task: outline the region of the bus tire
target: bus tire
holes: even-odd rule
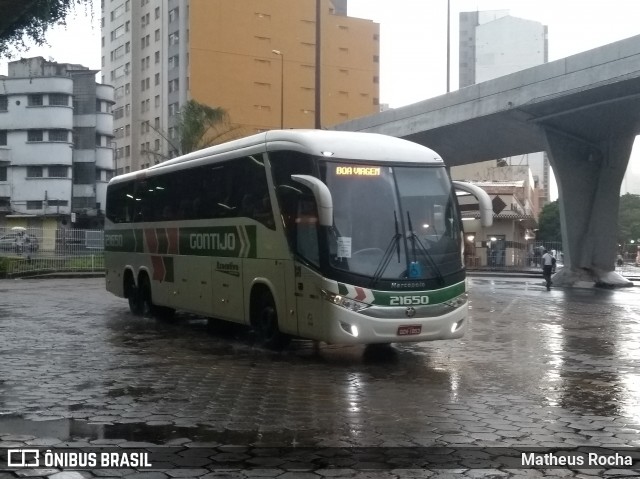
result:
[[[125,282],[124,286],[125,296],[127,297],[129,306],[131,313],[137,316],[141,316],[143,313],[143,304],[140,297],[140,293],[139,289],[135,284],[132,275],[129,273],[125,275]]]
[[[267,349],[278,350],[284,349],[289,343],[291,338],[279,331],[277,310],[271,292],[263,291],[257,300],[253,325],[258,337],[260,344]]]
[[[151,316],[153,312],[153,305],[152,300],[151,287],[150,282],[148,276],[144,273],[142,273],[139,279],[140,300],[142,312],[142,316]]]
[[[140,298],[142,313],[143,316],[150,316],[162,320],[171,320],[175,313],[175,309],[168,307],[158,306],[153,303],[151,287],[150,281],[147,275],[143,273],[140,278],[139,282],[140,286]]]

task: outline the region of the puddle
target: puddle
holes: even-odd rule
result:
[[[205,425],[198,425],[193,427],[170,425],[150,425],[144,422],[132,423],[100,424],[74,419],[58,419],[42,421],[25,419],[20,416],[5,416],[0,418],[0,437],[9,435],[32,436],[39,438],[55,438],[65,442],[78,441],[91,441],[101,439],[118,439],[139,442],[146,442],[160,445],[168,443],[172,440],[185,438],[195,442],[216,443],[222,445],[237,445],[246,446],[261,445],[288,446],[294,443],[300,443],[318,438],[318,431],[293,431],[289,430],[271,431],[247,430],[248,431],[215,430]]]

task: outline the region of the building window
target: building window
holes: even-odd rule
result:
[[[177,7],[169,11],[169,23],[178,20],[179,16],[179,8]]]
[[[94,184],[95,180],[95,163],[75,163],[73,166],[73,184]]]
[[[160,7],[156,7],[155,10],[155,19],[159,19],[160,17]]]
[[[180,103],[176,102],[174,103],[173,103],[168,106],[168,110],[169,116],[173,116],[179,113],[179,104]]]
[[[111,19],[112,21],[119,17],[126,12],[125,11],[124,5],[121,5],[119,6],[111,12]]]
[[[68,131],[66,130],[59,129],[55,130],[49,130],[48,137],[50,142],[67,142],[68,140]]]
[[[42,106],[43,104],[43,95],[41,94],[31,94],[33,95],[28,95],[28,106]]]
[[[26,202],[26,206],[27,210],[42,210],[43,206],[43,201],[39,200],[37,201],[28,201]]]
[[[119,67],[112,71],[111,74],[111,79],[113,80],[124,76],[126,72],[125,70],[125,66],[119,66]]]
[[[8,109],[8,97],[5,95],[0,95],[0,111],[7,111]]]
[[[171,33],[169,36],[169,45],[175,45],[179,44],[179,31],[178,31]]]
[[[6,182],[7,180],[7,168],[6,166],[2,166],[1,168],[0,166],[0,182]]]
[[[168,91],[169,93],[176,92],[179,90],[179,79],[175,78],[177,79],[170,80],[168,86]]]
[[[179,66],[179,55],[174,55],[168,59],[168,68],[171,69],[178,68]]]
[[[160,29],[156,29],[154,33],[155,37],[155,42],[161,41],[160,40]]]
[[[49,166],[48,167],[48,177],[55,178],[67,178],[68,172],[68,168],[67,166],[59,165],[51,165]]]
[[[27,166],[27,178],[42,178],[43,176],[43,167],[41,166]]]
[[[0,130],[0,146],[6,146],[7,144],[7,130]]]
[[[48,200],[47,202],[47,206],[52,207],[64,207],[68,206],[68,200]]]
[[[156,51],[155,54],[155,64],[160,63],[160,51]]]
[[[32,142],[39,142],[43,141],[43,130],[28,130],[27,135],[27,141]]]
[[[111,52],[111,59],[112,61],[121,57],[124,56],[125,52],[125,47],[121,45],[122,46],[120,46]]]
[[[111,32],[111,40],[113,41],[125,34],[125,26],[123,25],[121,25]]]

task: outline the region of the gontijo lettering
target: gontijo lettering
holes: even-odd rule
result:
[[[233,251],[236,247],[236,237],[234,233],[226,233],[222,234],[218,233],[193,233],[189,235],[189,245],[191,249],[198,250],[212,250]]]

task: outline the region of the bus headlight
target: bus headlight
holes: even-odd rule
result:
[[[321,290],[322,297],[326,300],[334,304],[349,310],[352,311],[357,312],[367,308],[371,305],[364,303],[345,297],[341,295],[330,292],[323,290]]]
[[[468,300],[468,295],[466,292],[462,294],[443,303],[444,304],[452,308],[452,309],[456,309],[466,304]]]

